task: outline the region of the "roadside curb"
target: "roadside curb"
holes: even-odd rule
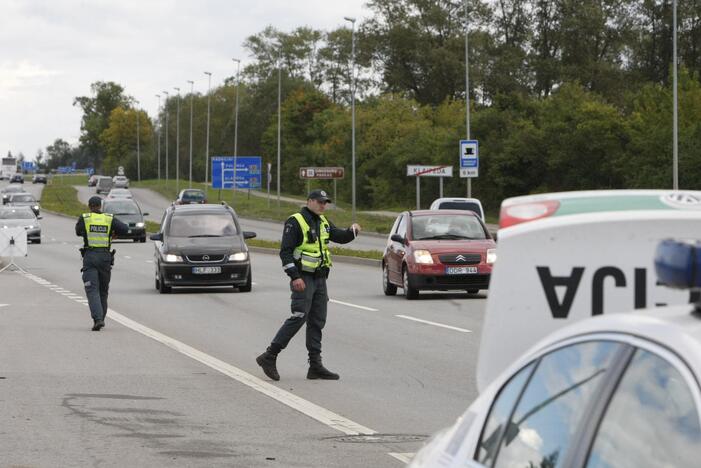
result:
[[[379,260],[357,257],[346,256],[338,255],[333,255],[332,259],[334,262],[355,264],[360,265],[364,265],[374,267],[378,267],[381,265],[381,261]],[[248,249],[253,252],[260,253],[275,255],[279,255],[279,249],[268,248],[264,247],[248,246]]]

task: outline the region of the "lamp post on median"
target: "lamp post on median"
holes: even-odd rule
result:
[[[190,143],[189,148],[189,188],[192,188],[192,168],[193,146],[193,110],[194,88],[194,81],[188,80],[191,85],[190,108],[190,134],[189,139]]]
[[[160,104],[160,94],[155,95],[158,99],[157,111],[158,119],[159,124],[157,128],[157,177],[160,182],[161,176],[161,162],[160,158],[161,154],[161,133],[162,125],[160,125],[161,121],[160,114],[161,109]]]
[[[344,20],[349,21],[352,26],[352,42],[351,65],[351,99],[352,121],[352,222],[354,223],[356,219],[356,166],[355,143],[355,92],[356,88],[355,75],[355,25],[356,19],[351,17],[344,17]]]
[[[678,96],[677,69],[678,65],[677,60],[677,0],[673,0],[673,5],[673,102],[673,184],[673,190],[679,190],[678,169]]]
[[[139,102],[137,99],[135,102],[137,106],[136,111],[136,133],[137,155],[137,180],[141,182],[140,173],[140,138],[139,111],[138,106],[139,108]]]
[[[470,141],[470,115],[469,92],[469,48],[468,37],[469,27],[468,4],[467,0],[465,0],[464,3],[465,25],[465,89],[466,111],[466,139]],[[467,177],[467,197],[471,199],[471,177]]]
[[[282,46],[279,44],[278,71],[278,112],[277,135],[277,168],[276,172],[277,182],[277,207],[280,208],[280,181],[281,159],[281,77],[282,55]]]
[[[165,126],[166,130],[165,139],[165,176],[166,186],[168,185],[169,177],[169,154],[168,150],[169,146],[169,138],[168,134],[169,130],[169,120],[168,103],[169,93],[166,91],[162,91],[165,96],[165,104],[164,108],[165,114]]]
[[[235,107],[235,121],[234,144],[234,180],[232,196],[232,203],[234,198],[237,185],[237,153],[238,131],[238,120],[239,98],[239,76],[240,60],[235,58],[231,59],[237,64],[236,79]]]
[[[205,192],[207,191],[209,171],[208,172],[209,164],[209,148],[210,126],[210,109],[211,91],[210,93],[211,85],[211,78],[212,72],[203,72],[208,76],[207,107],[207,119],[206,142],[206,153],[205,176]]]
[[[177,93],[176,118],[176,172],[176,194],[180,193],[179,192],[179,141],[180,119],[180,87],[174,87]]]

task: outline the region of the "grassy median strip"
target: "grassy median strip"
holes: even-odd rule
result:
[[[88,207],[78,201],[77,190],[72,186],[86,183],[86,176],[53,176],[52,180],[44,187],[41,203],[46,210],[77,217],[81,214],[88,211]],[[331,247],[332,254],[336,255],[375,259],[382,259],[382,252],[373,250],[367,251],[355,250],[338,247]],[[146,181],[139,184],[140,187],[151,188],[169,198],[176,198],[170,194],[170,190],[166,190],[165,183],[157,184],[158,181]],[[280,249],[280,242],[257,239],[250,239],[245,242],[251,246],[276,249]],[[157,233],[160,229],[160,224],[152,221],[146,221],[146,228],[149,233]],[[298,210],[300,206],[290,203],[284,203],[284,208],[291,212]],[[239,197],[243,200],[247,194],[237,194],[237,206],[241,206],[238,201]],[[251,211],[248,216],[258,218],[255,212]],[[267,199],[260,198],[257,202],[261,200],[267,207]],[[165,191],[163,192],[151,186],[151,183]],[[210,197],[216,190],[210,189]],[[210,202],[216,200],[216,194],[214,198],[209,198]],[[242,212],[237,209],[237,213],[243,216]],[[330,214],[335,217],[336,211]],[[284,221],[287,215],[279,220]],[[251,199],[258,198],[252,195]],[[231,196],[230,191],[227,195]],[[281,210],[283,205],[281,201]]]

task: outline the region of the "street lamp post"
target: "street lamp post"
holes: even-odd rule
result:
[[[141,182],[140,173],[140,136],[139,111],[138,106],[140,101],[135,101],[137,105],[136,114],[136,132],[137,154],[137,180]]]
[[[160,125],[161,120],[160,119],[160,94],[155,95],[158,99],[157,112],[159,124],[157,128],[157,171],[158,179],[160,182],[161,176],[161,162],[160,158],[161,154],[161,133],[162,125]]]
[[[165,96],[165,104],[164,108],[165,112],[165,126],[166,130],[165,139],[165,176],[166,186],[168,185],[169,179],[169,151],[168,153],[169,145],[169,135],[168,137],[169,129],[169,120],[168,103],[169,93],[166,91],[162,91]]]
[[[209,168],[209,149],[210,127],[210,105],[211,95],[210,91],[211,87],[211,78],[212,72],[203,72],[208,75],[207,108],[207,119],[206,142],[206,153],[205,176],[205,192],[207,189],[208,184]]]
[[[193,147],[193,113],[194,85],[194,81],[188,80],[191,85],[190,110],[190,134],[189,139],[190,143],[189,148],[189,188],[192,188],[192,169]]]
[[[677,62],[677,0],[673,0],[673,5],[673,102],[673,184],[673,190],[679,190],[678,169],[678,103]]]
[[[239,92],[239,76],[240,60],[235,58],[231,59],[237,64],[236,79],[235,107],[235,121],[234,144],[234,181],[232,195],[232,203],[234,198],[237,186],[237,157],[238,125]]]
[[[280,209],[280,181],[281,159],[281,77],[282,55],[282,45],[279,46],[278,69],[278,112],[277,135],[277,168],[276,172],[277,186],[277,205]]]
[[[469,48],[468,37],[469,27],[468,4],[467,0],[465,0],[464,3],[465,25],[465,88],[466,114],[466,132],[467,140],[470,140],[470,115],[469,92]],[[467,197],[471,199],[471,178],[467,176]]]
[[[180,119],[180,87],[173,87],[177,91],[176,112],[176,173],[176,193],[179,193],[179,141]]]
[[[351,17],[344,17],[345,20],[350,22],[352,26],[352,42],[351,65],[351,99],[352,121],[352,222],[355,222],[356,218],[356,165],[355,142],[355,93],[356,89],[355,74],[355,25],[356,19]]]

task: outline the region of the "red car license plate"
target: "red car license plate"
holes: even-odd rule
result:
[[[479,271],[477,271],[477,267],[464,267],[460,266],[462,267],[446,267],[446,275],[467,274],[475,274]]]

